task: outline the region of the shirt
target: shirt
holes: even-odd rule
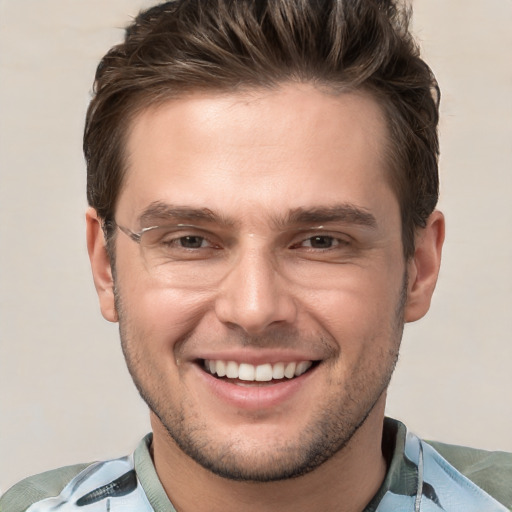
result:
[[[505,512],[512,509],[512,454],[492,452],[423,441],[413,434],[400,422],[387,418],[384,425],[383,452],[388,462],[388,469],[385,479],[377,493],[363,512]],[[141,442],[133,454],[117,459],[60,468],[24,480],[12,487],[0,500],[0,512],[47,512],[56,510],[63,512],[176,512],[165,492],[157,476],[150,453],[152,435],[148,434]]]

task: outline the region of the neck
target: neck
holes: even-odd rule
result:
[[[386,463],[381,450],[384,409],[384,400],[380,400],[368,417],[343,449],[333,457],[310,473],[297,478],[267,483],[239,482],[220,477],[203,468],[182,452],[170,438],[164,428],[156,418],[152,417],[154,435],[152,448],[156,471],[167,494],[178,512],[254,512],[303,512],[320,509],[324,512],[361,512],[378,490],[386,475]]]

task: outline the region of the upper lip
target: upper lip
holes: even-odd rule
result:
[[[214,360],[233,361],[237,363],[244,363],[251,364],[255,366],[268,363],[272,364],[293,362],[310,361],[317,361],[323,359],[318,354],[308,353],[286,349],[256,349],[247,347],[242,349],[214,351],[203,352],[192,359],[197,360]]]

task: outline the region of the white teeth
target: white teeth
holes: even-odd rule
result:
[[[239,366],[236,362],[230,361],[226,363],[226,376],[229,378],[238,378],[239,374]],[[214,371],[210,373],[214,374]]]
[[[297,364],[295,371],[295,376],[299,376],[306,372],[310,367],[311,367],[312,363],[311,361],[305,361]]]
[[[273,380],[279,380],[285,378],[289,379],[300,376],[308,370],[312,365],[312,361],[290,362],[286,363],[280,362],[273,364],[267,363],[256,366],[246,363],[237,363],[233,361],[213,360],[204,360],[204,368],[213,375],[246,381],[267,382]]]
[[[258,381],[271,381],[273,377],[273,373],[272,366],[271,364],[262,364],[264,365],[259,365],[256,367],[255,376],[255,380]]]
[[[283,363],[277,363],[273,365],[273,370],[272,375],[273,379],[280,379],[284,378],[284,374],[285,364]]]
[[[221,360],[217,361],[216,362],[216,372],[219,377],[222,377],[226,375],[226,365],[224,361],[219,361]],[[215,372],[210,372],[213,373]]]
[[[239,365],[238,377],[240,380],[249,381],[254,381],[255,379],[255,367],[252,365],[244,363],[243,363]]]
[[[296,364],[297,363],[291,362],[286,365],[284,372],[285,377],[286,377],[289,379],[293,378],[295,376]]]

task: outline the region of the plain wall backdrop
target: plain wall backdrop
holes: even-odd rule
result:
[[[139,438],[149,430],[148,413],[129,378],[119,346],[117,327],[102,320],[90,274],[84,237],[85,168],[81,151],[83,120],[97,63],[109,47],[122,39],[122,28],[139,9],[155,2],[132,0],[0,0],[0,489],[4,491],[22,477],[58,466],[124,455],[134,449]],[[512,1],[506,0],[414,0],[414,30],[442,88],[441,163],[442,196],[440,206],[447,216],[447,237],[440,279],[429,316],[420,322],[406,327],[401,358],[389,394],[388,414],[404,421],[413,431],[426,438],[490,449],[512,450],[512,64]]]

